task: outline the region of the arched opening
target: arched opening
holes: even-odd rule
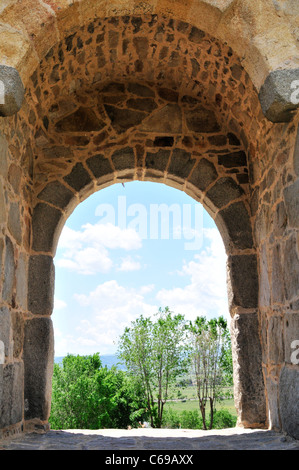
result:
[[[263,117],[256,90],[239,59],[228,45],[181,19],[149,15],[91,19],[79,29],[74,27],[49,49],[27,83],[25,105],[18,115],[4,125],[5,134],[10,143],[8,152],[15,165],[10,167],[10,180],[14,193],[9,216],[9,231],[19,249],[18,254],[28,272],[24,311],[24,341],[17,354],[19,369],[24,364],[24,409],[20,406],[17,422],[46,424],[49,412],[51,371],[53,360],[53,330],[50,316],[53,308],[54,280],[53,259],[61,230],[68,217],[79,203],[98,190],[113,184],[135,180],[160,182],[182,190],[204,205],[215,221],[223,238],[228,258],[229,304],[234,334],[233,342],[235,366],[236,401],[240,424],[250,427],[267,426],[267,411],[277,409],[277,401],[270,402],[264,386],[264,375],[271,373],[266,356],[267,341],[262,337],[268,327],[260,326],[270,314],[269,306],[261,313],[259,306],[259,257],[262,249],[260,243],[269,233],[270,218],[264,216],[269,207],[269,198],[260,203],[260,192],[265,191],[266,181],[261,188],[255,181],[260,181],[263,166],[260,162],[264,147],[261,143],[271,131],[271,126]],[[16,299],[12,298],[13,282],[6,281],[4,292],[6,301],[14,308]],[[272,185],[276,175],[267,168],[267,184]],[[12,250],[7,238],[5,248],[7,264]],[[17,174],[22,162],[22,184],[11,176]],[[19,206],[16,194],[21,190],[25,196]],[[282,160],[282,154],[274,165],[278,172]],[[21,219],[23,232],[20,238],[18,219]],[[7,419],[2,426],[8,426],[13,422]],[[290,126],[284,133],[294,134]],[[277,385],[270,384],[268,389],[275,388],[277,394]],[[271,150],[278,141],[273,139]]]

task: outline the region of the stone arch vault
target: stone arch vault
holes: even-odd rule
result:
[[[215,221],[222,235],[228,257],[228,293],[232,327],[236,403],[239,424],[248,427],[266,427],[284,431],[298,439],[299,420],[298,401],[299,375],[292,344],[299,339],[298,156],[298,115],[292,85],[298,78],[297,25],[287,8],[291,2],[258,2],[227,0],[172,2],[111,4],[104,10],[99,1],[26,1],[18,2],[7,0],[0,10],[0,80],[4,83],[5,101],[0,107],[0,246],[1,274],[0,339],[4,345],[4,364],[0,364],[0,430],[3,434],[40,427],[46,429],[50,409],[53,338],[51,315],[53,305],[54,273],[53,259],[61,228],[74,208],[92,193],[110,184],[138,179],[161,182],[183,190],[204,205]],[[268,44],[276,45],[275,53]]]

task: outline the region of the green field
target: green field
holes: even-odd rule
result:
[[[199,405],[196,393],[196,387],[191,385],[180,389],[178,397],[178,387],[172,388],[171,398],[166,402],[165,406],[165,410],[172,408],[175,412],[190,411],[199,410]],[[229,411],[233,416],[237,417],[236,409],[234,403],[233,395],[233,391],[232,387],[224,390],[224,394],[230,395],[230,398],[226,398],[221,400],[217,400],[216,405],[216,410],[220,410],[225,409]],[[207,403],[207,412],[209,407],[209,403]]]

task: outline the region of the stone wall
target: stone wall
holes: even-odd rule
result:
[[[53,344],[52,314],[54,287],[54,255],[61,230],[68,216],[80,202],[94,192],[110,184],[138,179],[164,183],[184,191],[204,205],[215,221],[222,235],[228,257],[228,294],[232,323],[235,393],[239,424],[248,427],[267,427],[283,430],[297,438],[298,365],[291,362],[291,341],[299,338],[298,315],[298,170],[298,116],[294,115],[295,107],[281,97],[285,91],[274,97],[262,86],[261,76],[249,74],[233,48],[224,41],[205,32],[192,22],[166,12],[92,18],[75,28],[75,18],[67,17],[63,38],[40,43],[43,47],[39,63],[31,67],[30,78],[19,69],[25,85],[25,97],[19,113],[6,112],[0,123],[0,238],[1,284],[0,339],[5,345],[5,363],[0,366],[0,430],[10,432],[37,427],[46,428],[50,409]],[[286,90],[281,85],[283,74],[275,88]],[[232,11],[222,7],[228,16]]]

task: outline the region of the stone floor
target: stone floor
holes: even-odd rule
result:
[[[229,429],[207,431],[175,429],[134,429],[130,430],[106,429],[94,431],[90,430],[78,430],[56,431],[52,430],[44,434],[33,433],[0,440],[0,450],[99,450],[108,451],[121,450],[126,452],[140,450],[149,452],[158,450],[179,451],[216,450],[299,450],[299,442],[273,431],[253,429],[231,428]]]

